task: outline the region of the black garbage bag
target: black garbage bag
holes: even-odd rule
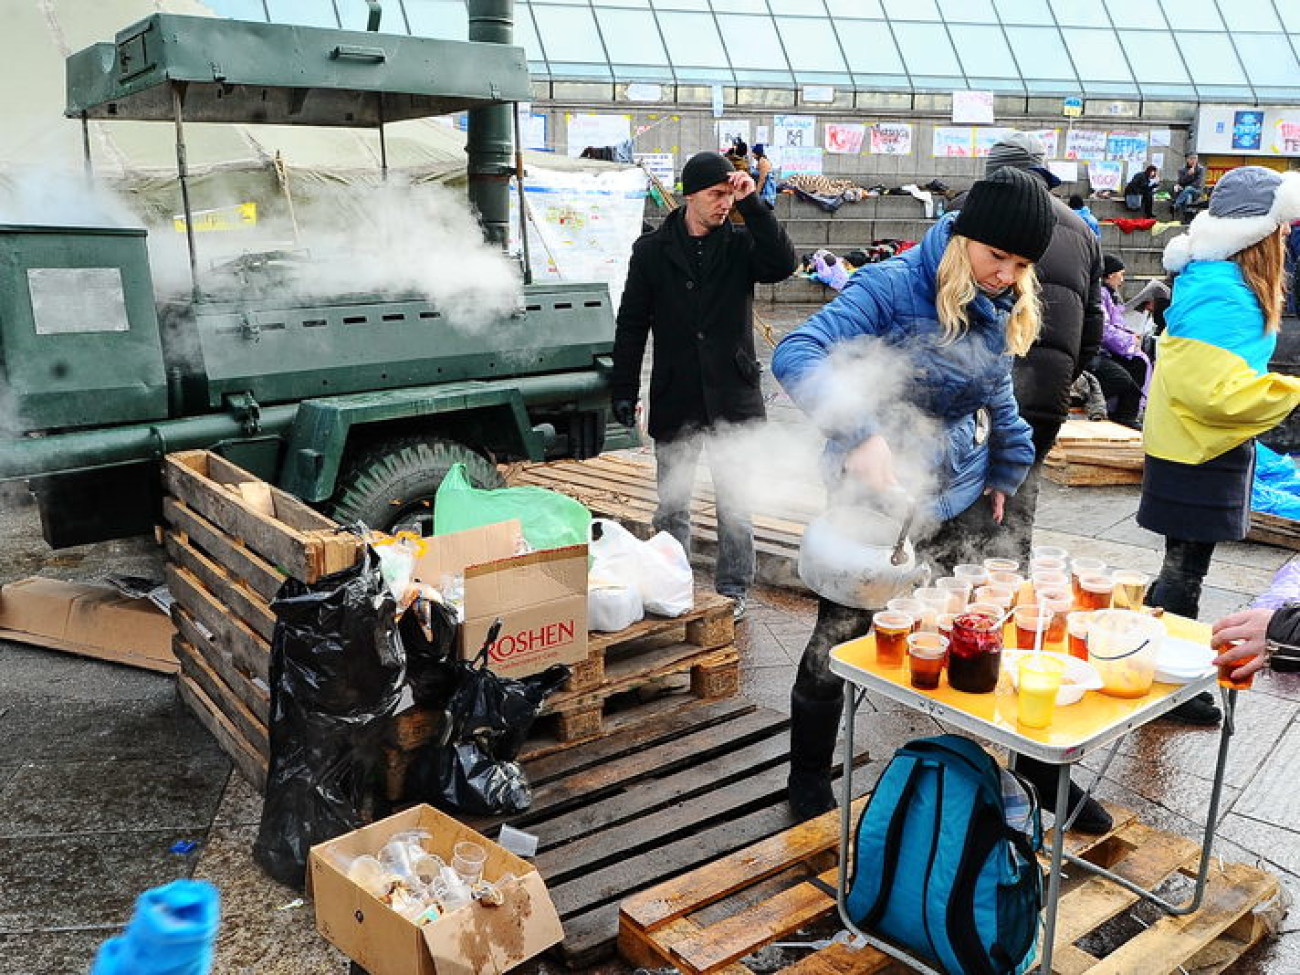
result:
[[[408,798],[427,802],[446,810],[473,815],[495,815],[521,812],[531,805],[531,790],[517,758],[545,697],[557,690],[570,676],[570,668],[559,663],[538,674],[519,679],[497,675],[488,669],[488,649],[495,641],[501,625],[498,618],[475,659],[453,661],[454,685],[443,720],[443,734],[418,750],[408,777]]]
[[[301,888],[310,846],[360,827],[385,735],[405,679],[404,657],[395,622],[395,602],[380,573],[378,558],[368,547],[359,565],[309,585],[290,578],[271,605],[277,616],[272,646],[271,673],[270,766],[254,857],[268,874],[281,883]]]
[[[407,679],[416,707],[443,712],[455,686],[456,672],[452,666],[458,626],[455,610],[448,604],[432,599],[419,599],[399,620],[399,633],[406,657]]]

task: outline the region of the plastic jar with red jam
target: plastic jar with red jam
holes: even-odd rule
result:
[[[970,693],[985,693],[994,691],[998,683],[1002,646],[1002,629],[996,620],[980,614],[967,613],[957,616],[953,622],[948,655],[948,682],[953,689]]]

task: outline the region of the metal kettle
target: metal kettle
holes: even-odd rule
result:
[[[826,512],[809,523],[805,530],[799,552],[798,573],[801,580],[819,596],[851,608],[874,610],[883,608],[888,600],[926,584],[930,577],[929,565],[918,562],[908,533],[916,507],[910,500],[902,513],[892,513],[870,506],[860,498],[854,504],[841,500],[831,503]]]

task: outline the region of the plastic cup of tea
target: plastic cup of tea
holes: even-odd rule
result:
[[[911,685],[917,689],[932,690],[938,687],[948,647],[948,640],[936,633],[923,632],[909,635],[907,642],[910,680]]]
[[[986,585],[975,590],[973,594],[973,601],[981,603],[987,603],[999,606],[1004,613],[1011,608],[1015,595],[1015,591],[1008,587],[991,585]]]
[[[947,590],[935,587],[923,587],[914,590],[913,597],[920,602],[922,608],[920,629],[934,631],[935,627],[935,618],[939,615],[949,612],[949,605],[950,595]]]
[[[1080,581],[1082,576],[1092,574],[1098,574],[1106,572],[1106,565],[1103,560],[1094,558],[1081,558],[1071,559],[1070,568],[1074,593],[1077,602],[1080,594]]]
[[[973,587],[969,579],[953,576],[936,579],[933,586],[948,593],[948,613],[960,613],[965,607],[969,600]]]
[[[912,618],[912,631],[919,631],[925,608],[920,601],[912,597],[896,597],[887,601],[886,607],[888,611],[905,613]]]
[[[1041,650],[1047,639],[1047,635],[1054,615],[1051,610],[1036,604],[1017,607],[1013,615],[1015,626],[1017,648],[1024,650]]]
[[[1070,589],[1071,585],[1070,575],[1066,572],[1061,570],[1035,570],[1030,578],[1035,590],[1044,589]]]
[[[1088,628],[1093,616],[1092,611],[1078,610],[1067,614],[1066,620],[1068,639],[1068,651],[1070,655],[1082,660],[1088,661]]]
[[[912,633],[916,619],[910,614],[892,610],[875,613],[872,625],[875,638],[877,664],[882,667],[896,668],[902,666],[907,646],[907,637]]]
[[[971,602],[966,608],[965,612],[969,614],[982,615],[994,620],[1001,619],[1006,613],[1006,608],[994,603],[986,602]]]
[[[1064,663],[1059,659],[1048,654],[1032,653],[1021,656],[1018,665],[1018,722],[1028,727],[1042,729],[1051,725],[1054,715],[1056,698],[1064,676]]]
[[[1035,557],[1030,560],[1029,571],[1031,577],[1040,572],[1060,572],[1068,575],[1069,568],[1067,563],[1064,559],[1045,557]]]
[[[1068,587],[1060,589],[1043,589],[1036,593],[1036,604],[1052,612],[1052,618],[1046,637],[1047,642],[1064,651],[1067,640],[1067,618],[1074,607],[1071,591]]]
[[[1218,683],[1221,687],[1239,691],[1251,688],[1254,676],[1254,672],[1239,680],[1232,678],[1232,672],[1252,662],[1257,658],[1253,657],[1233,661],[1227,664],[1218,665]],[[1230,647],[1226,646],[1219,652],[1226,652]]]
[[[1056,559],[1067,562],[1069,558],[1069,553],[1067,549],[1057,546],[1034,546],[1031,550],[1031,559],[1043,558]]]
[[[952,571],[952,577],[969,580],[972,589],[987,583],[989,574],[987,569],[981,564],[967,563],[955,565]]]
[[[1101,610],[1111,608],[1115,587],[1114,579],[1112,575],[1101,573],[1083,575],[1078,580],[1078,586],[1077,603],[1080,609],[1089,610]]]
[[[1112,603],[1113,608],[1140,611],[1143,605],[1151,577],[1147,574],[1136,570],[1120,569],[1112,573],[1114,584]]]
[[[997,572],[1017,572],[1020,567],[1020,562],[1012,559],[993,557],[983,559],[983,567],[991,574]]]
[[[461,841],[454,844],[451,865],[453,870],[465,884],[472,886],[482,879],[486,856],[486,850],[482,845],[469,841]]]

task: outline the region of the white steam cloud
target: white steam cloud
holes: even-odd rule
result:
[[[0,171],[0,223],[26,225],[96,227],[141,227],[142,221],[123,200],[102,184],[70,172],[35,172],[19,170]]]

